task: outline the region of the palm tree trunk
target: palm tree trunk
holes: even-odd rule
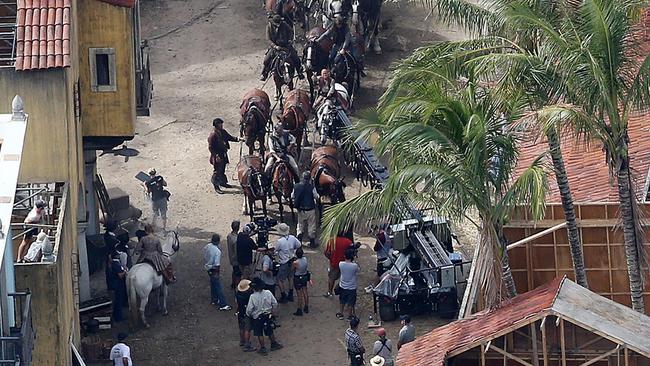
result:
[[[503,279],[504,283],[507,293],[508,298],[512,298],[517,296],[516,286],[509,263],[509,258],[507,250],[507,240],[503,232],[503,227],[500,225],[495,225],[495,229],[498,236],[499,243],[501,248],[501,266]]]
[[[547,135],[550,153],[552,160],[557,183],[561,197],[562,205],[567,225],[567,233],[576,282],[583,287],[588,288],[588,283],[585,269],[583,249],[576,220],[572,196],[565,167],[561,150],[560,141],[556,130],[550,130]]]
[[[641,254],[638,249],[643,246],[643,238],[638,230],[640,223],[636,205],[637,205],[636,199],[632,191],[633,184],[632,183],[629,168],[629,158],[627,154],[627,146],[616,146],[619,153],[618,159],[620,166],[617,172],[618,190],[623,229],[626,259],[631,294],[632,308],[638,312],[645,313],[645,309],[643,295],[643,280],[641,272]]]

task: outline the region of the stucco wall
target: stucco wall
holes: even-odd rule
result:
[[[58,226],[59,230],[56,237],[55,250],[58,259],[55,263],[15,264],[16,287],[20,289],[29,289],[32,294],[32,306],[33,322],[36,333],[35,347],[33,351],[33,365],[53,365],[58,366],[71,364],[69,343],[72,334],[72,339],[78,346],[79,336],[79,328],[76,304],[72,287],[72,258],[71,251],[75,245],[76,231],[75,216],[71,209],[70,193],[67,189],[62,202],[63,216]]]
[[[127,7],[119,7],[95,0],[78,0],[79,13],[84,15],[78,21],[79,33],[79,65],[81,90],[83,131],[84,136],[103,137],[133,137],[136,114],[134,53],[132,19],[132,9]],[[89,53],[90,47],[95,48],[115,48],[115,59],[117,90],[113,92],[91,92]]]

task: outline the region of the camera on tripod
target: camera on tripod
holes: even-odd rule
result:
[[[253,223],[255,226],[257,234],[257,244],[259,248],[268,248],[269,238],[269,234],[270,230],[278,224],[278,220],[267,217],[254,218]]]

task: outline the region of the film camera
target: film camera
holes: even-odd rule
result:
[[[257,233],[257,243],[258,247],[268,248],[269,234],[270,230],[278,224],[278,220],[267,217],[261,217],[259,218],[255,218],[253,221],[254,226]]]

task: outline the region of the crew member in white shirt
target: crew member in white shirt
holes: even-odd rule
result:
[[[130,347],[125,344],[124,342],[128,335],[124,333],[118,333],[118,343],[113,346],[110,353],[110,360],[114,362],[114,366],[133,366],[130,354]]]

